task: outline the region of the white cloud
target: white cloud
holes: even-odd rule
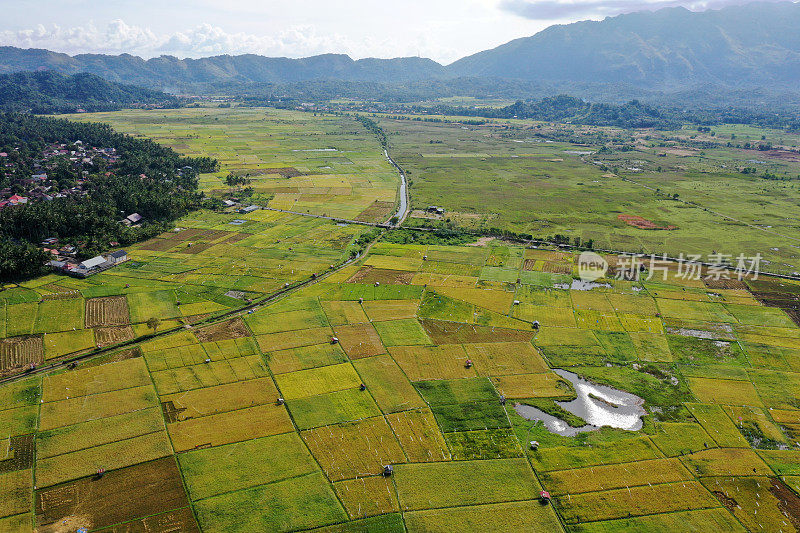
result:
[[[148,57],[166,54],[182,57],[201,57],[213,55],[251,53],[270,56],[303,57],[325,53],[349,53],[359,57],[369,55],[368,50],[376,50],[374,42],[355,43],[339,34],[320,35],[312,25],[291,26],[279,32],[261,36],[242,32],[228,33],[223,28],[206,23],[200,24],[190,29],[165,35],[157,35],[148,28],[126,24],[122,19],[112,20],[102,31],[92,23],[67,29],[55,24],[47,27],[41,24],[31,29],[0,31],[0,45],[16,46],[22,48],[41,48],[73,54],[86,53],[106,53],[110,54],[127,53]]]
[[[731,5],[740,5],[748,0],[583,0],[573,1],[551,0],[501,0],[499,4],[500,9],[528,19],[539,20],[575,20],[581,18],[594,18],[646,10],[652,11],[663,8],[680,6],[691,10],[700,11],[710,9],[718,9]]]

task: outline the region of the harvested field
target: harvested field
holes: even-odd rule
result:
[[[100,478],[88,478],[36,491],[36,525],[46,531],[49,525],[54,532],[59,523],[72,517],[78,517],[83,527],[97,529],[178,509],[187,508],[189,504],[174,457],[167,457],[153,461],[109,472]],[[172,514],[166,522],[180,525],[180,531],[199,531],[191,511]],[[155,521],[164,526],[166,516]]]
[[[100,326],[118,326],[130,324],[130,318],[127,299],[125,296],[110,296],[112,297],[91,298],[86,300],[85,319],[85,326],[88,328]]]
[[[113,326],[111,327],[98,327],[94,330],[96,343],[101,346],[106,346],[134,339],[135,335],[131,326]]]
[[[177,246],[179,244],[177,242],[171,239],[166,239],[155,237],[139,245],[139,249],[149,251],[159,252],[163,252]]]
[[[747,290],[747,285],[742,281],[738,279],[728,279],[721,277],[718,280],[714,277],[704,277],[703,280],[704,284],[710,289],[714,289],[718,290],[722,289],[727,290]]]
[[[559,274],[571,275],[573,270],[574,265],[571,263],[564,263],[548,261],[545,261],[540,269],[544,272]]]
[[[407,285],[412,283],[415,272],[404,270],[396,270],[381,268],[377,268],[370,266],[364,266],[352,276],[348,281],[350,283],[357,283],[372,284],[376,283],[387,284],[402,284]]]
[[[24,336],[7,338],[0,340],[0,376],[7,375],[21,371],[33,364],[38,365],[44,361],[44,350],[42,336],[38,335],[28,335]]]
[[[250,336],[249,330],[240,316],[239,317],[206,327],[198,329],[193,332],[200,342],[210,342],[238,338]]]
[[[10,437],[7,451],[9,456],[0,461],[0,474],[31,469],[34,463],[35,445],[34,434],[28,434],[26,435],[14,436]]]

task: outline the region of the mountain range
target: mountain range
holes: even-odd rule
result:
[[[716,84],[734,88],[767,86],[797,89],[800,76],[800,5],[792,2],[757,2],[696,13],[680,7],[620,15],[602,20],[552,26],[532,36],[515,40],[501,46],[463,58],[449,65],[442,65],[426,58],[367,59],[355,60],[343,54],[328,54],[299,59],[273,58],[250,54],[233,56],[229,55],[192,59],[163,56],[146,60],[129,54],[116,55],[86,54],[72,56],[47,50],[0,47],[0,73],[49,70],[65,74],[92,73],[108,80],[155,88],[187,87],[193,84],[268,83],[291,83],[320,80],[396,83],[463,78],[487,78],[545,83],[593,83],[624,84],[635,87],[680,89],[699,84]]]

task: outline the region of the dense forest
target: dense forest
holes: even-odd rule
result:
[[[107,81],[95,75],[84,73],[67,76],[51,71],[43,72],[19,72],[0,76],[0,111],[11,112],[31,112],[36,114],[71,113],[81,109],[88,111],[112,111],[127,107],[143,106],[176,107],[181,103],[180,99],[159,91]]]
[[[46,183],[59,189],[70,185],[81,193],[14,206],[7,206],[0,210],[0,280],[18,279],[39,274],[48,256],[35,246],[45,238],[56,237],[63,243],[74,243],[78,248],[80,257],[88,257],[108,249],[111,242],[119,242],[123,246],[149,237],[164,230],[168,224],[199,205],[202,196],[197,192],[199,173],[218,169],[218,161],[208,158],[186,158],[150,140],[136,138],[115,132],[109,125],[77,122],[23,114],[0,113],[0,153],[5,153],[5,187],[31,175],[40,163],[43,151],[53,144],[71,144],[81,140],[82,145],[116,149],[119,160],[109,165],[98,164],[88,176],[62,158],[48,161],[54,170]],[[118,221],[134,211],[144,216],[145,223],[137,227],[127,227]]]

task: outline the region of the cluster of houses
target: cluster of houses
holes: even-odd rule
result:
[[[12,180],[11,186],[0,190],[0,208],[13,207],[37,200],[47,201],[68,196],[81,196],[87,194],[82,185],[90,173],[90,169],[97,169],[97,165],[101,160],[107,165],[116,164],[120,158],[115,148],[101,148],[85,146],[83,142],[79,140],[71,144],[52,144],[47,146],[39,158],[33,161],[31,174],[24,177],[19,177],[17,157],[8,152],[0,152],[0,173],[4,178]],[[59,161],[66,160],[77,175],[76,185],[69,188],[58,188],[58,184],[52,181],[48,173],[54,169]],[[24,195],[18,193],[20,188],[24,190]]]
[[[67,257],[63,257],[50,261],[50,267],[55,271],[77,277],[84,278],[106,270],[126,261],[129,260],[128,253],[124,250],[118,250],[105,255],[99,255],[81,262],[72,261]],[[74,252],[70,255],[74,256]]]

